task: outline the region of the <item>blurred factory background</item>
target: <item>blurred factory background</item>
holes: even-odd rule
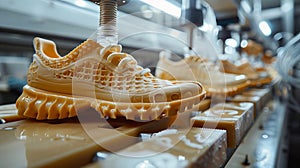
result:
[[[11,46],[17,47],[22,51],[26,51],[26,47],[31,45],[32,37],[38,35],[56,38],[60,47],[67,50],[80,41],[89,37],[96,29],[98,25],[99,15],[99,7],[90,1],[80,0],[25,0],[21,1],[13,0],[2,0],[0,3],[0,13],[2,17],[0,24],[1,34],[0,38],[1,46],[1,55],[7,55],[10,51]],[[242,25],[244,30],[247,28],[256,33],[256,38],[268,44],[267,40],[281,40],[280,43],[284,42],[283,38],[289,38],[299,32],[300,28],[299,16],[300,10],[300,0],[207,0],[207,2],[213,9],[219,29],[234,31],[242,31],[235,24]],[[183,29],[182,25],[179,18],[181,14],[181,0],[164,0],[159,2],[148,0],[130,0],[127,4],[119,7],[119,18],[126,17],[126,19],[119,19],[118,22],[120,31],[119,34],[123,37],[131,32],[137,32],[150,27],[154,30],[158,30],[160,25],[170,29],[163,31],[167,33],[178,30],[180,32],[174,32],[176,37]],[[138,38],[143,41],[140,44],[147,46],[147,39]],[[142,47],[129,43],[124,46]],[[19,56],[18,50],[14,49],[16,53],[11,53]],[[33,51],[29,47],[28,52]],[[26,52],[20,54],[26,56]]]

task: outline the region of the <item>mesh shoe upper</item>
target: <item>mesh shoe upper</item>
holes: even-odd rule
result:
[[[34,46],[36,51],[33,62],[29,68],[28,77],[28,85],[39,89],[66,94],[73,94],[87,96],[94,96],[98,99],[117,102],[165,102],[187,98],[204,92],[200,83],[194,82],[172,82],[165,80],[158,79],[151,74],[149,70],[138,66],[136,61],[131,55],[121,52],[122,48],[120,45],[109,46],[104,48],[91,39],[84,42],[64,57],[62,57],[57,53],[55,44],[51,41],[39,38],[34,38]]]
[[[157,66],[156,76],[165,79],[188,80],[195,80],[200,82],[205,85],[220,86],[226,87],[227,86],[232,86],[238,84],[244,83],[248,80],[245,75],[237,75],[220,72],[218,67],[213,64],[206,61],[197,56],[190,56],[186,58],[176,62],[169,60],[165,55],[161,54],[160,59]],[[168,77],[163,76],[163,72],[167,72],[171,75]]]

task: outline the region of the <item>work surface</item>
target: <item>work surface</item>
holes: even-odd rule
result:
[[[205,166],[212,167],[237,167],[249,164],[260,167],[277,165],[277,153],[281,147],[280,144],[281,138],[284,133],[285,114],[284,104],[272,99],[272,88],[252,88],[222,103],[212,104],[210,99],[203,100],[201,111],[192,112],[187,115],[182,115],[149,122],[137,122],[120,119],[109,120],[98,118],[80,123],[77,117],[61,120],[40,121],[25,119],[18,116],[14,104],[0,106],[0,116],[3,123],[0,127],[0,150],[1,154],[0,167],[87,167],[118,167],[124,165],[128,167],[150,166],[159,167],[163,165],[169,167]],[[93,109],[87,109],[93,115]],[[246,157],[248,161],[244,162]]]

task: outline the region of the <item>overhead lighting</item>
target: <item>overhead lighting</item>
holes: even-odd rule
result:
[[[82,7],[87,7],[87,3],[83,0],[76,0],[75,3],[77,6]]]
[[[236,40],[232,38],[229,38],[225,40],[225,43],[226,45],[234,48],[238,46],[238,44]]]
[[[240,45],[242,48],[246,48],[248,44],[247,40],[242,40]]]
[[[181,12],[181,11],[180,7],[177,6],[165,0],[140,0],[140,1],[145,3],[164,12],[177,18],[180,18]]]
[[[259,28],[264,35],[267,36],[271,35],[272,32],[270,27],[268,23],[266,21],[263,21],[259,22]]]
[[[241,6],[247,14],[250,14],[251,12],[251,7],[248,1],[243,0],[242,2],[241,0]]]

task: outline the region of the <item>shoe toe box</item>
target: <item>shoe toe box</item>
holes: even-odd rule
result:
[[[167,101],[167,102],[180,100],[182,99],[186,99],[197,96],[201,94],[205,94],[205,91],[201,84],[197,82],[191,82],[177,81],[173,81],[171,85],[160,89],[152,95],[155,102],[160,102]]]

